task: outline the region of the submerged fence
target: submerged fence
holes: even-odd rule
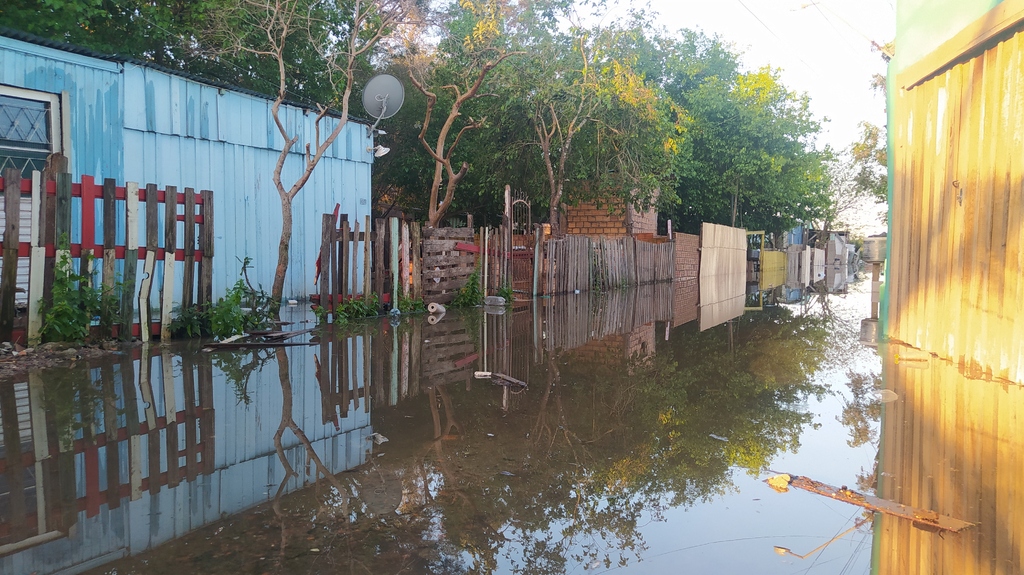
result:
[[[213,192],[206,190],[197,193],[190,187],[179,193],[173,185],[161,190],[154,183],[142,187],[130,181],[122,187],[110,178],[99,185],[92,176],[82,176],[80,183],[72,183],[70,174],[58,173],[49,181],[36,171],[31,179],[23,179],[18,169],[8,169],[0,181],[4,194],[3,270],[0,279],[0,341],[20,339],[25,329],[30,343],[41,338],[44,308],[51,303],[55,270],[62,257],[70,258],[73,269],[91,277],[108,297],[116,297],[116,305],[104,305],[99,317],[101,326],[110,326],[109,332],[100,335],[126,338],[136,334],[146,341],[153,334],[169,337],[172,308],[179,303],[183,308],[212,301],[213,216]],[[18,307],[26,308],[27,325],[14,325]],[[88,261],[94,257],[100,265]]]

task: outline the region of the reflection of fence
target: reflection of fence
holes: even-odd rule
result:
[[[673,317],[673,283],[661,283],[643,286],[634,290],[615,290],[599,296],[585,295],[544,300],[542,305],[548,331],[545,344],[547,350],[567,350],[579,347],[594,339],[601,339],[609,335],[630,333],[637,327],[659,321],[671,321]]]
[[[141,188],[131,181],[121,188],[110,178],[98,186],[92,177],[83,175],[81,183],[72,183],[68,174],[56,174],[56,181],[43,181],[40,173],[34,171],[32,180],[21,178],[18,170],[8,170],[1,182],[5,192],[4,227],[4,271],[0,285],[0,340],[12,340],[16,301],[20,299],[27,308],[27,339],[37,340],[42,326],[42,301],[50,301],[55,268],[63,239],[68,240],[67,254],[76,261],[75,269],[82,269],[81,258],[89,254],[103,263],[97,267],[103,289],[118,296],[118,305],[104,308],[101,324],[114,326],[113,334],[168,337],[172,308],[178,302],[184,307],[211,301],[212,294],[213,220],[211,191],[196,193],[189,187],[181,194],[172,185],[161,191],[153,183]],[[153,281],[157,279],[158,323],[150,322]],[[182,286],[180,302],[174,295],[178,285]],[[134,320],[137,303],[140,319]],[[92,274],[93,267],[82,271]],[[15,296],[19,288],[24,295]]]
[[[880,350],[884,388],[899,399],[882,408],[877,479],[879,496],[977,524],[972,528],[954,536],[922,530],[916,522],[881,514],[875,526],[878,573],[885,575],[908,575],[942,573],[1020,573],[1024,562],[1019,528],[1024,518],[1024,490],[1019,488],[1024,446],[1024,390],[1022,386],[964,375],[972,368],[943,361],[912,349],[893,345]]]
[[[311,447],[333,473],[365,463],[370,431],[366,403],[353,403],[338,427],[319,423],[326,418],[316,386],[288,386],[286,396],[272,355],[241,351],[153,355],[145,345],[107,363],[98,360],[78,369],[0,386],[0,573],[79,572],[113,558],[144,551],[199,527],[316,481],[316,474],[286,475],[280,459],[285,457],[296,469],[309,459],[309,451],[294,433],[276,437],[277,422],[286,416],[302,429]],[[354,336],[331,350],[356,380],[364,376],[362,339]],[[294,353],[290,370],[297,376],[313,376],[313,358]],[[358,401],[365,401],[367,386],[353,383],[350,389],[360,390]],[[343,388],[329,398],[337,403]]]
[[[170,355],[161,356],[157,372],[147,351],[136,349],[133,357],[126,356],[116,365],[106,364],[89,372],[98,381],[83,380],[76,386],[72,378],[82,378],[80,373],[69,374],[60,384],[54,379],[45,384],[50,393],[45,393],[41,375],[31,375],[28,382],[0,386],[0,414],[6,458],[0,461],[0,474],[6,477],[8,488],[0,500],[0,508],[9,508],[8,521],[0,523],[0,554],[60,537],[75,523],[78,512],[84,511],[87,518],[99,515],[101,506],[116,510],[124,499],[139,500],[144,492],[153,494],[214,471],[214,441],[213,381],[211,364],[181,360],[179,375],[183,400],[179,407]],[[89,395],[94,384],[102,390],[97,396]],[[137,374],[134,361],[140,361]],[[19,427],[19,419],[28,423]]]

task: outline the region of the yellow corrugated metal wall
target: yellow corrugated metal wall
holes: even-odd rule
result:
[[[891,257],[889,264],[889,337],[967,365],[975,372],[1024,382],[1024,314],[1021,272],[1024,267],[1022,196],[1024,183],[1024,35],[1018,28],[1016,34],[1006,35],[976,56],[952,65],[919,85],[895,94],[893,186]]]

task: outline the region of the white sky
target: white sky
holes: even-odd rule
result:
[[[895,36],[895,0],[820,0],[815,7],[810,0],[649,0],[651,9],[662,16],[657,21],[671,31],[683,28],[699,29],[710,35],[716,34],[740,51],[742,64],[748,71],[767,65],[782,69],[782,80],[789,89],[809,94],[812,109],[819,119],[827,118],[819,145],[827,144],[842,150],[853,142],[859,134],[857,124],[863,119],[879,125],[885,123],[884,98],[870,90],[872,74],[884,74],[886,67],[879,52],[871,50],[870,39],[884,45]],[[621,4],[629,5],[629,0],[620,0]],[[634,1],[634,7],[641,7],[642,3]]]

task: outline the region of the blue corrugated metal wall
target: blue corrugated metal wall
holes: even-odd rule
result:
[[[281,229],[281,203],[271,177],[283,140],[271,121],[269,100],[218,88],[142,66],[110,62],[0,37],[0,83],[45,92],[68,92],[71,111],[71,167],[76,181],[82,174],[125,181],[213,190],[216,203],[214,297],[221,295],[239,278],[240,260],[249,256],[256,266],[249,276],[269,290],[272,281]],[[342,212],[361,223],[370,212],[371,140],[364,125],[349,123],[293,202],[294,215],[290,265],[284,291],[285,297],[300,299],[313,292],[314,262],[319,251],[321,215],[340,203]],[[314,115],[293,107],[284,107],[284,121],[289,130],[301,134],[282,176],[286,186],[297,178],[302,168],[301,152],[314,134]],[[334,126],[327,125],[320,132],[325,133]],[[158,265],[157,282],[163,278]]]
[[[72,172],[76,181],[81,174],[112,178],[123,181],[123,97],[121,86],[121,70],[119,64],[0,37],[0,84],[44,92],[55,93],[68,92],[70,106],[72,151],[69,155]]]

